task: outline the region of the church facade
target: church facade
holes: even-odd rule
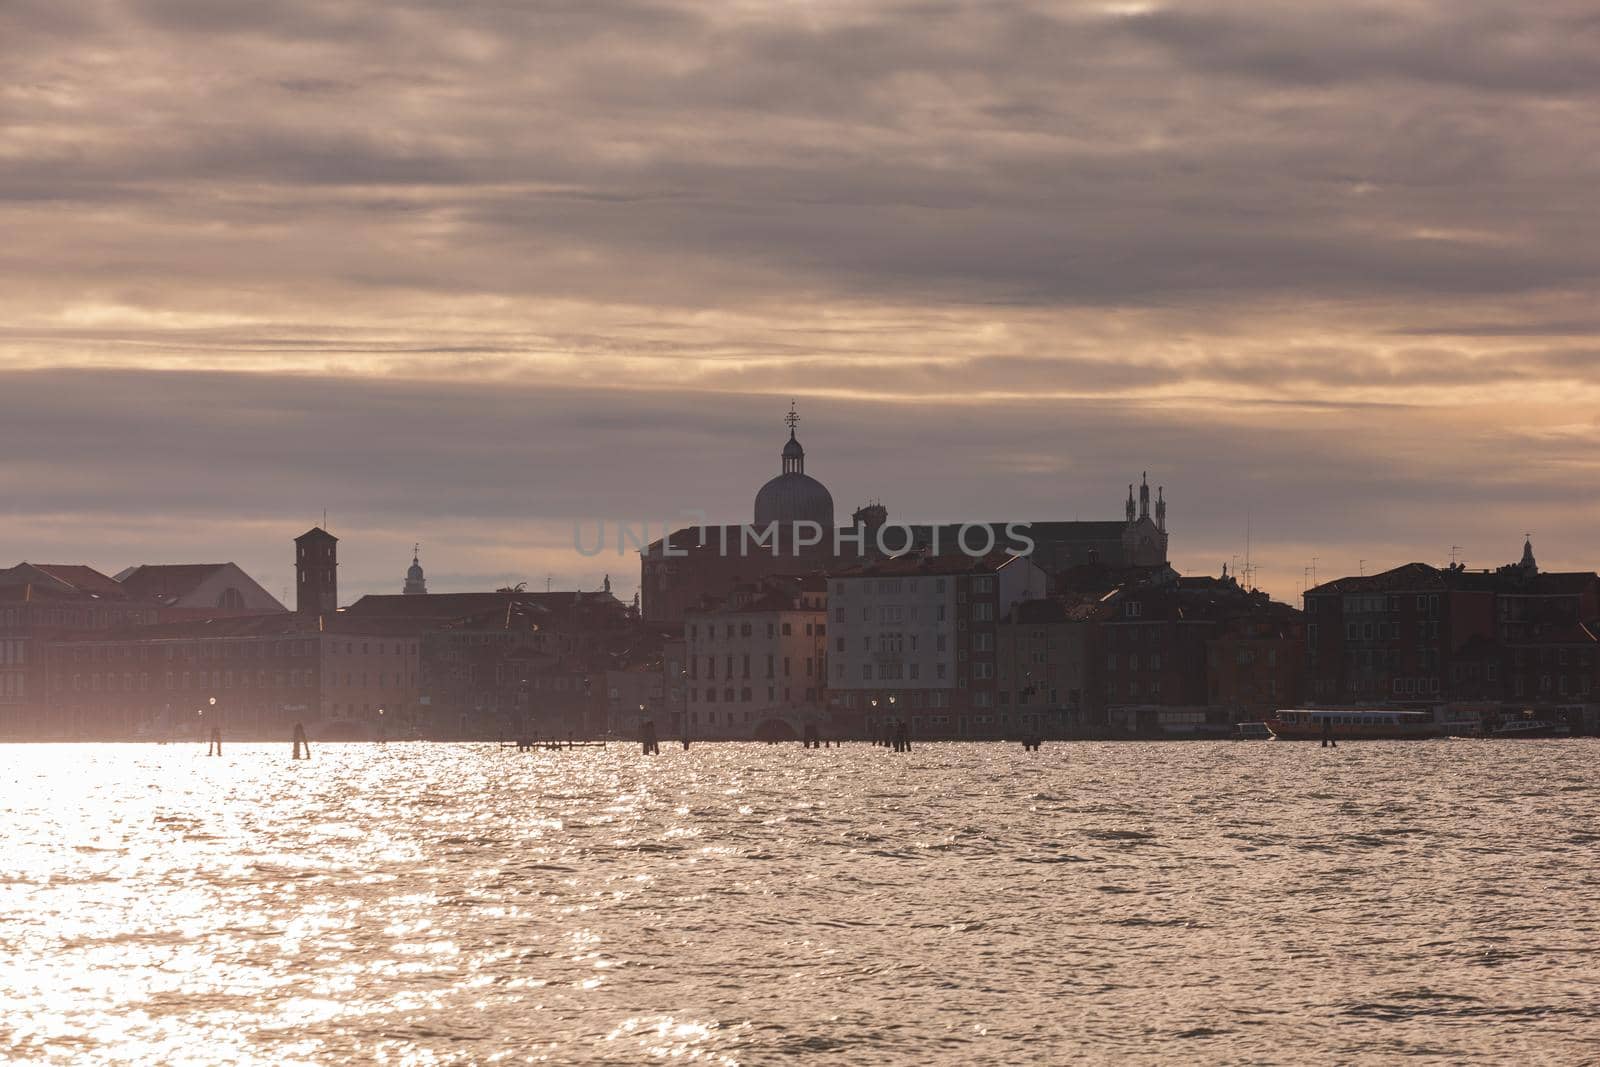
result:
[[[1159,486],[1154,504],[1146,477],[1137,488],[1130,484],[1122,520],[1090,521],[977,521],[966,523],[914,524],[891,522],[882,503],[856,509],[848,525],[836,525],[832,495],[820,481],[805,473],[805,453],[794,430],[799,418],[792,408],[786,419],[790,434],[782,449],[780,473],[761,487],[754,500],[752,524],[688,526],[650,544],[641,555],[641,611],[644,619],[655,622],[681,623],[686,612],[728,597],[736,588],[776,576],[828,574],[869,561],[905,554],[983,556],[995,551],[1026,555],[1045,573],[1053,575],[1077,566],[1096,564],[1111,568],[1161,566],[1167,562],[1166,502]]]

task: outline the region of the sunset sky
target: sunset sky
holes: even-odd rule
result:
[[[654,3],[607,0],[3,0],[0,32],[0,564],[237,561],[277,595],[291,583],[290,540],[323,516],[341,539],[342,598],[398,590],[416,539],[434,592],[505,584],[636,587],[636,558],[581,559],[571,548],[574,521],[666,519],[693,508],[721,521],[748,521],[753,492],[779,469],[783,414],[797,398],[808,471],[831,488],[840,514],[877,497],[901,520],[1114,518],[1142,469],[1166,489],[1174,564],[1208,574],[1245,550],[1247,516],[1261,585],[1293,602],[1314,558],[1320,578],[1458,555],[1478,567],[1515,560],[1527,530],[1546,568],[1600,568],[1593,480],[1599,462],[1600,14],[1592,2],[1181,3]]]

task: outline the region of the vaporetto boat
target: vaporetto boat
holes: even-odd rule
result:
[[[1279,710],[1264,723],[1276,740],[1383,740],[1424,739],[1451,736],[1471,736],[1479,731],[1478,722],[1471,720],[1441,719],[1431,710],[1311,708]]]

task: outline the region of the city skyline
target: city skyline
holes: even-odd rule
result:
[[[1,99],[0,210],[10,246],[0,261],[0,444],[4,558],[56,555],[112,566],[230,556],[278,593],[283,531],[328,516],[353,546],[350,591],[389,591],[420,539],[440,589],[558,576],[632,591],[632,569],[589,565],[568,548],[573,521],[669,516],[680,504],[735,522],[772,462],[778,413],[796,396],[808,414],[813,465],[849,508],[875,497],[901,518],[1099,514],[1130,475],[1148,468],[1169,488],[1179,569],[1213,574],[1244,551],[1248,514],[1259,585],[1292,602],[1313,559],[1328,574],[1458,556],[1479,567],[1513,560],[1526,530],[1553,567],[1591,567],[1585,488],[1600,385],[1594,311],[1595,23],[1576,2],[1516,12],[1422,2],[1309,12],[1240,3],[943,5],[912,21],[891,5],[725,6],[624,2],[563,6],[278,3],[228,10],[176,0],[76,7],[22,2],[0,14],[0,53],[14,74]]]
[[[236,562],[281,600],[293,590],[293,566],[282,545],[286,530],[324,523],[350,544],[341,566],[341,603],[372,593],[398,593],[415,543],[422,541],[422,560],[433,592],[464,592],[526,582],[531,590],[551,581],[557,589],[597,589],[605,576],[623,601],[638,589],[638,555],[616,552],[618,523],[649,524],[651,540],[666,526],[693,525],[693,512],[704,512],[707,523],[749,523],[749,494],[775,470],[782,430],[775,402],[764,431],[756,410],[725,414],[732,427],[750,422],[758,443],[771,443],[771,465],[761,470],[762,455],[754,445],[719,456],[710,464],[655,454],[683,473],[684,496],[662,481],[646,499],[559,482],[551,488],[564,517],[526,524],[518,519],[518,501],[497,498],[489,518],[467,507],[452,515],[438,514],[438,504],[460,498],[447,463],[426,455],[428,439],[380,442],[404,449],[406,462],[428,464],[420,485],[402,486],[440,497],[407,516],[404,501],[378,498],[351,509],[302,510],[293,480],[279,471],[270,495],[261,494],[279,514],[210,515],[196,493],[172,521],[126,513],[88,511],[112,528],[129,532],[124,543],[92,530],[89,537],[45,529],[37,541],[26,541],[27,516],[13,517],[10,557],[44,563],[86,562],[108,574],[141,563]],[[1157,469],[1149,485],[1163,484],[1169,501],[1179,501],[1172,563],[1183,573],[1217,573],[1224,563],[1239,574],[1249,548],[1256,586],[1291,604],[1318,577],[1368,573],[1416,561],[1438,565],[1462,560],[1471,568],[1492,568],[1516,559],[1524,536],[1533,536],[1551,569],[1591,569],[1579,531],[1505,530],[1502,550],[1481,534],[1473,541],[1452,541],[1431,554],[1386,557],[1382,551],[1418,544],[1427,530],[1414,530],[1410,512],[1401,515],[1384,536],[1344,546],[1347,555],[1318,554],[1318,542],[1300,542],[1311,553],[1289,559],[1275,528],[1304,528],[1304,519],[1285,514],[1286,507],[1310,505],[1319,486],[1294,485],[1293,504],[1258,504],[1235,493],[1197,502]],[[982,503],[963,513],[946,503],[929,512],[906,510],[886,491],[856,490],[864,469],[881,470],[902,460],[921,497],[950,500],[947,478],[927,476],[957,466],[921,447],[878,454],[874,461],[843,463],[835,476],[828,457],[812,446],[813,468],[849,495],[838,498],[840,524],[852,509],[870,501],[886,501],[892,522],[977,522],[987,515],[1018,515],[1018,523],[1115,517],[1125,486],[1118,470],[1095,470],[1080,486],[1064,485],[1059,499],[1036,477],[1019,474],[1016,481],[977,486]],[[835,431],[854,455],[871,449],[862,432],[830,423],[826,404],[806,407],[826,451]],[[235,443],[234,456],[265,475],[279,458],[266,446],[253,455],[259,437]],[[601,454],[608,464],[624,464],[635,432],[620,432]],[[336,472],[317,471],[318,484],[329,499],[351,502]],[[228,469],[197,472],[200,488],[209,492],[238,481]],[[606,548],[595,556],[574,548],[574,536],[591,545],[599,522],[606,522]],[[502,398],[493,408],[494,426],[511,427],[521,418]],[[321,410],[302,411],[301,416],[349,414],[341,400],[361,400],[348,392]],[[303,444],[293,466],[315,464],[315,453]],[[159,422],[164,413],[125,413],[137,422]],[[386,513],[383,526],[372,526],[368,506]],[[26,412],[5,424],[27,434]],[[481,486],[486,499],[508,496],[495,486]],[[720,480],[723,484],[688,495],[688,488]],[[749,486],[732,482],[751,466]],[[1004,457],[986,453],[985,460],[1003,467]],[[695,434],[680,429],[677,436],[691,443]],[[271,428],[252,420],[257,435]],[[1194,470],[1192,457],[1177,469]],[[707,466],[721,476],[707,479]]]

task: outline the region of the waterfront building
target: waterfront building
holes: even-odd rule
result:
[[[336,617],[311,617],[283,612],[64,634],[43,643],[41,662],[47,678],[42,711],[24,731],[31,738],[78,740],[123,740],[202,736],[201,727],[221,726],[229,737],[259,740],[287,740],[296,721],[313,728],[334,721],[358,723],[371,732],[379,729],[379,718],[396,727],[413,721],[418,712],[419,642],[389,628]]]
[[[1520,561],[1491,570],[1469,570],[1460,564],[1441,568],[1415,562],[1372,575],[1342,577],[1305,591],[1307,698],[1318,703],[1481,703],[1515,711],[1526,706],[1561,715],[1591,729],[1594,724],[1598,658],[1595,641],[1600,610],[1600,576],[1592,572],[1547,572],[1539,570],[1530,541],[1525,543]]]
[[[1233,723],[1244,716],[1257,716],[1298,699],[1297,673],[1287,661],[1298,642],[1299,613],[1289,606],[1271,601],[1264,592],[1244,589],[1232,576],[1167,577],[1123,587],[1105,601],[1098,652],[1103,656],[1097,700],[1104,709],[1106,726],[1114,732],[1143,736],[1229,735]]]
[[[0,570],[0,739],[34,736],[43,712],[46,689],[42,651],[45,643],[63,632],[93,632],[157,622],[159,604],[135,599],[114,579],[87,565],[22,564]]]
[[[662,638],[658,628],[640,627],[633,612],[609,590],[532,592],[519,587],[487,592],[375,595],[363,596],[341,614],[352,619],[383,619],[422,639],[422,699],[430,736],[491,739],[528,735],[557,739],[603,737],[611,727],[606,672],[653,660]]]
[[[1098,632],[1096,622],[1105,610],[1103,594],[1065,594],[1021,601],[1005,614],[997,631],[997,708],[1001,730],[1039,736],[1071,736],[1094,732],[1104,721],[1091,716],[1097,658],[1094,652]]]
[[[818,576],[806,578],[771,578],[761,584],[738,588],[726,600],[689,611],[684,622],[685,700],[688,733],[692,738],[781,740],[804,736],[804,726],[821,722],[823,692],[827,682],[827,584]]]
[[[1002,722],[998,699],[997,625],[1017,603],[1046,595],[1047,576],[1030,558],[998,555],[981,558],[919,554],[872,561],[828,575],[828,706],[836,730],[852,735],[878,736],[892,722],[905,721],[916,738],[979,738],[1003,736],[1011,724]]]

